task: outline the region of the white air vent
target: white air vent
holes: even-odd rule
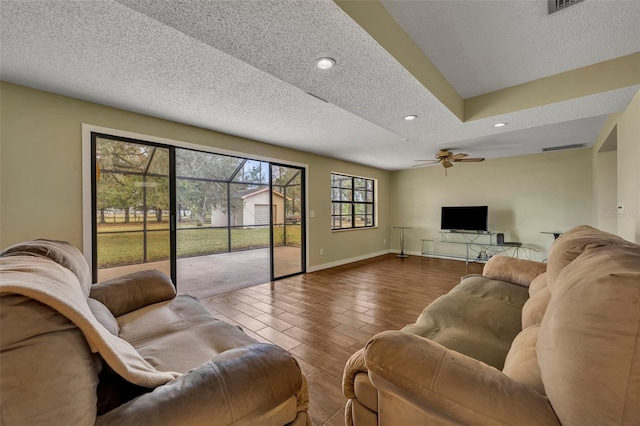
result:
[[[574,5],[580,2],[585,1],[583,0],[548,0],[548,13],[551,14],[558,11],[565,9],[570,6]]]
[[[584,144],[574,144],[559,146],[551,147],[547,147],[542,149],[543,152],[555,151],[571,149],[582,148],[586,146],[586,144],[582,143]]]

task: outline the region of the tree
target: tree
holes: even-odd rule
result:
[[[147,207],[160,211],[158,220],[162,220],[161,211],[168,208],[168,150],[151,146],[102,138],[98,138],[96,145],[96,157],[100,173],[100,178],[97,184],[97,192],[96,196],[97,208],[101,212],[100,223],[104,223],[104,210],[111,208],[123,210],[125,215],[124,222],[129,224],[131,208],[140,208],[144,206],[146,196]]]

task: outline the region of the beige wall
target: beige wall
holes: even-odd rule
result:
[[[399,249],[399,232],[391,226],[413,226],[407,233],[406,250],[417,254],[420,250],[420,238],[439,238],[440,207],[444,205],[489,205],[489,229],[504,233],[507,240],[522,241],[539,249],[538,258],[543,259],[553,238],[539,231],[562,231],[581,223],[606,226],[602,202],[612,194],[603,195],[610,182],[612,164],[616,164],[616,196],[624,201],[625,213],[616,219],[617,234],[640,243],[640,95],[636,95],[626,111],[610,116],[593,149],[576,150],[491,160],[480,163],[456,164],[445,178],[442,167],[428,167],[390,173],[381,170],[279,147],[18,86],[2,82],[1,88],[0,137],[0,247],[31,238],[43,237],[68,240],[82,247],[82,188],[81,127],[84,123],[192,143],[209,147],[308,165],[309,209],[315,212],[315,218],[309,218],[309,265],[312,270],[370,256],[392,248]],[[379,225],[376,229],[330,232],[330,172],[339,172],[378,179]],[[614,127],[618,127],[616,162],[605,156],[598,162],[598,151]],[[444,244],[435,249],[445,251]]]
[[[594,186],[594,195],[596,199],[607,198],[608,194],[603,193],[602,181],[610,178],[612,171],[605,167],[616,167],[617,199],[622,201],[624,208],[622,214],[617,216],[617,234],[628,240],[640,243],[640,91],[638,91],[624,112],[610,115],[593,148]],[[616,161],[603,164],[607,160],[602,158],[600,152],[603,145],[610,143],[608,139],[614,128],[617,141]],[[607,220],[602,217],[608,213],[599,206],[594,213],[597,223]]]
[[[546,258],[546,252],[554,237],[540,231],[564,231],[578,224],[591,224],[592,194],[591,148],[538,154],[491,160],[479,163],[456,164],[446,175],[442,166],[435,166],[395,172],[391,176],[391,201],[392,209],[391,226],[412,226],[406,235],[405,250],[419,254],[421,247],[420,238],[439,239],[441,206],[485,205],[489,207],[488,230],[505,233],[505,241],[520,241],[539,250],[530,257],[536,261]],[[463,248],[435,242],[434,250],[442,254],[459,254],[464,252]],[[398,248],[398,232],[394,232],[391,240],[393,249]]]
[[[0,247],[31,238],[50,238],[67,240],[82,248],[82,164],[81,151],[83,123],[191,143],[289,162],[308,164],[308,209],[315,211],[315,217],[309,219],[309,264],[313,270],[321,265],[341,263],[345,260],[369,256],[387,249],[383,243],[389,234],[388,210],[389,172],[266,144],[207,130],[35,90],[1,82],[0,115]],[[330,232],[330,173],[333,171],[378,179],[379,215],[379,227],[375,229],[341,232]],[[324,249],[324,256],[319,256],[320,248]]]
[[[595,187],[594,208],[594,225],[601,230],[612,233],[617,233],[617,151],[605,151],[597,153],[597,161],[594,167],[594,181]]]

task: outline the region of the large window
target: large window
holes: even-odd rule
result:
[[[375,180],[335,173],[331,173],[331,180],[332,208],[332,230],[365,228],[375,226],[375,219],[374,215],[375,209]]]

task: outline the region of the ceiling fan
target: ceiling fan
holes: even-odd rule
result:
[[[445,176],[446,174],[446,169],[452,167],[454,162],[480,162],[486,160],[483,158],[466,158],[469,154],[461,153],[455,154],[448,149],[441,149],[436,155],[434,160],[414,160],[419,162],[423,162],[423,164],[418,164],[411,167],[418,167],[430,164],[437,163],[441,163],[445,169]]]

